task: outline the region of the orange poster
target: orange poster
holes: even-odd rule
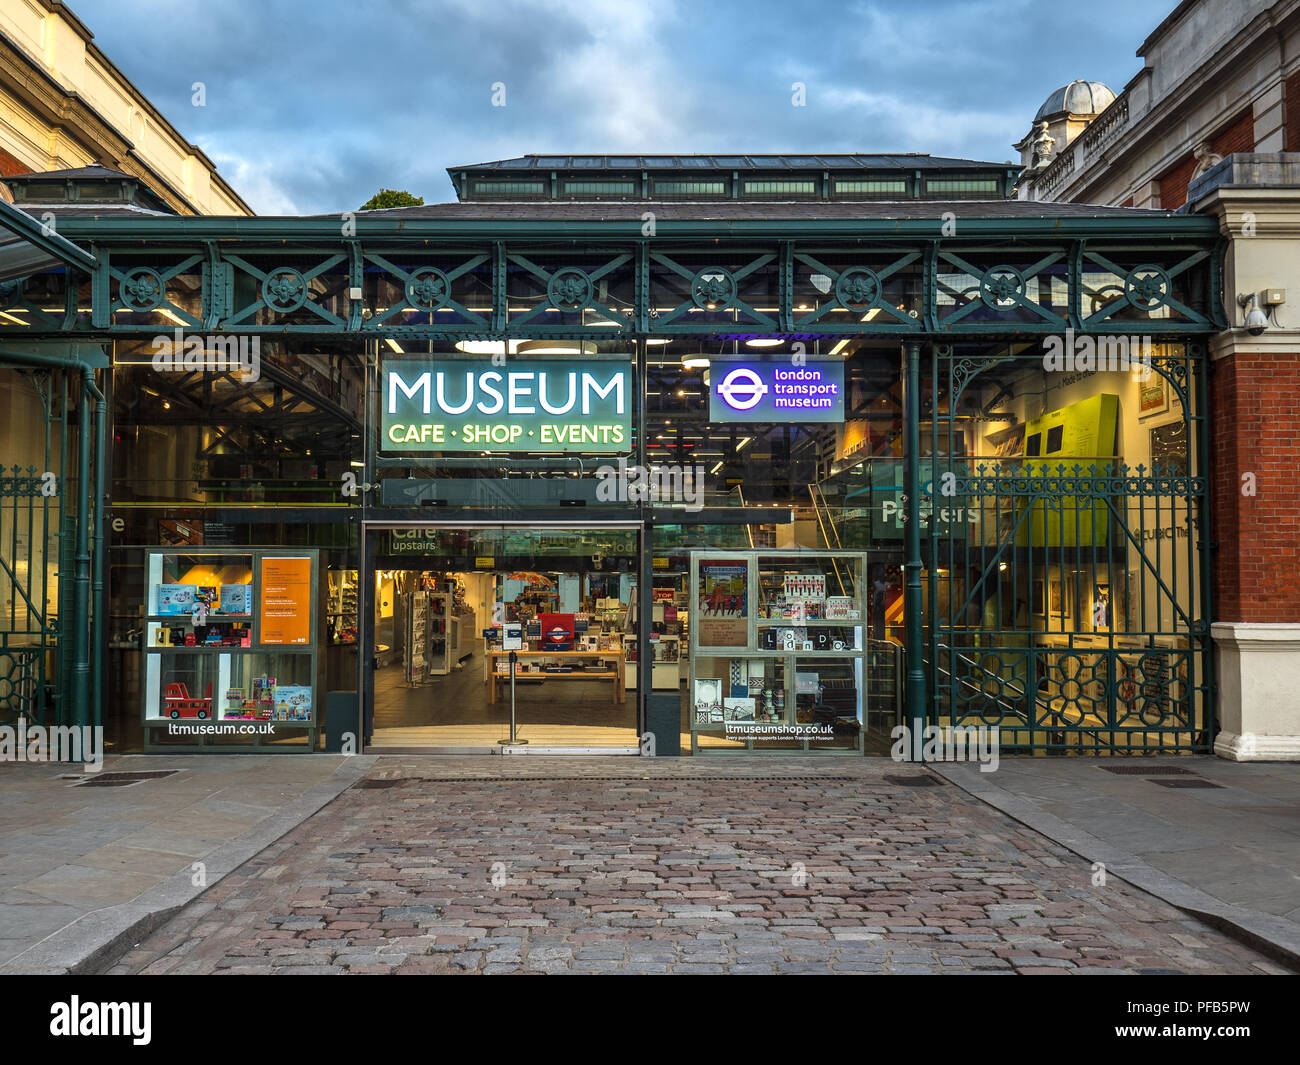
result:
[[[307,557],[264,557],[261,561],[261,585],[259,611],[260,639],[262,644],[308,644],[310,631],[311,581],[311,559]]]

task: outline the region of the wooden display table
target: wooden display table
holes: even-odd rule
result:
[[[587,671],[566,673],[530,672],[517,672],[516,678],[555,680],[606,680],[612,682],[614,704],[625,702],[624,669],[624,652],[620,649],[599,651],[582,650],[570,651],[514,651],[521,662],[528,659],[554,659],[562,662],[585,659],[614,664],[611,668],[596,672]],[[484,675],[488,690],[488,704],[496,704],[498,696],[498,681],[509,682],[509,651],[489,650],[484,653]]]

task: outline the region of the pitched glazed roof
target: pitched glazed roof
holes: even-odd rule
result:
[[[651,209],[659,221],[763,220],[913,220],[936,219],[949,210],[958,218],[1021,219],[1135,217],[1142,218],[1171,217],[1172,211],[1090,205],[1081,203],[997,199],[993,200],[820,201],[611,201],[589,202],[557,201],[506,202],[486,201],[452,202],[376,210],[362,213],[361,217],[404,219],[607,221],[642,221],[642,214]]]
[[[449,174],[470,170],[544,170],[585,169],[642,170],[671,168],[684,170],[811,169],[929,169],[984,168],[1003,170],[1010,164],[933,156],[922,153],[900,153],[896,154],[829,154],[801,155],[797,154],[679,155],[526,155],[521,157],[448,167]]]

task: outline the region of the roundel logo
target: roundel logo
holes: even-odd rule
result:
[[[742,411],[751,409],[757,405],[768,391],[768,387],[754,370],[742,367],[731,371],[717,386],[718,393],[730,407]]]
[[[560,642],[568,639],[568,631],[563,627],[558,625],[549,630],[547,635],[550,640],[554,642]]]

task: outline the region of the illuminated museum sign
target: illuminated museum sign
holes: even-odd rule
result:
[[[787,356],[771,360],[715,361],[711,368],[710,399],[710,418],[715,422],[795,423],[844,421],[844,370],[842,360],[808,361],[801,365],[793,364]]]
[[[388,452],[481,452],[622,453],[630,451],[632,382],[630,366],[626,360],[609,361],[589,358],[581,361],[531,360],[496,366],[457,360],[420,361],[386,360],[381,367],[382,406],[381,449]]]

